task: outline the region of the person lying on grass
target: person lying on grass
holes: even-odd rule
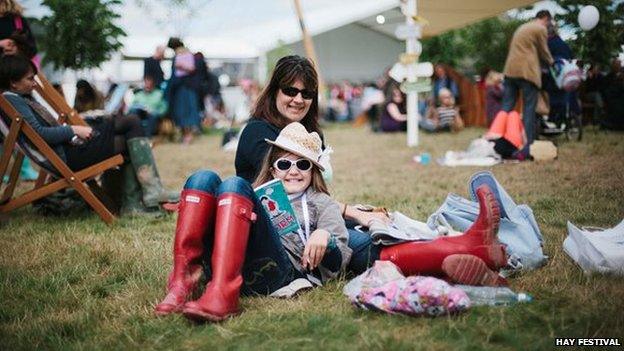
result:
[[[189,319],[200,321],[220,321],[239,313],[239,295],[268,294],[288,285],[298,277],[326,282],[345,270],[352,251],[347,245],[348,233],[341,215],[341,207],[330,196],[321,173],[323,166],[318,162],[321,155],[321,139],[316,132],[309,133],[301,123],[293,122],[285,127],[274,141],[266,140],[271,147],[253,184],[239,177],[232,177],[222,182],[216,173],[209,171],[198,171],[189,177],[182,192],[174,241],[174,261],[167,287],[167,296],[154,308],[159,316],[181,311]],[[280,235],[252,188],[272,179],[281,179],[302,229]],[[186,301],[197,286],[203,269],[208,282],[202,296],[194,301]]]

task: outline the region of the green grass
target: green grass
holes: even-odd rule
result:
[[[624,135],[589,130],[581,143],[560,143],[558,160],[548,163],[503,164],[490,168],[518,203],[527,203],[532,207],[545,238],[545,252],[551,258],[545,267],[511,280],[512,289],[534,294],[535,302],[509,308],[476,308],[458,316],[434,318],[414,318],[359,311],[351,307],[341,290],[346,280],[340,280],[291,300],[278,300],[265,297],[242,298],[243,314],[218,325],[194,325],[180,316],[158,318],[153,315],[153,306],[163,297],[166,277],[171,267],[171,249],[176,217],[152,218],[122,218],[110,228],[91,213],[73,214],[66,218],[40,217],[28,207],[15,211],[0,229],[0,299],[0,341],[2,350],[52,349],[57,350],[195,349],[262,349],[266,350],[319,349],[342,350],[553,349],[555,337],[618,337],[624,343],[624,282],[622,278],[584,275],[562,250],[568,219],[576,224],[611,227],[624,218]],[[327,126],[326,139],[336,150],[333,159],[335,180],[331,186],[332,194],[341,201],[382,205],[422,221],[440,205],[450,191],[467,197],[467,180],[479,167],[446,168],[433,164],[423,166],[410,161],[413,155],[426,151],[439,158],[445,151],[464,149],[483,130],[469,129],[459,134],[421,135],[421,146],[415,149],[406,148],[404,135],[381,135],[342,126]],[[159,145],[155,150],[164,182],[171,187],[180,188],[188,175],[198,168],[211,168],[226,176],[234,174],[233,155],[220,152],[218,134],[201,137],[189,147],[173,144]]]

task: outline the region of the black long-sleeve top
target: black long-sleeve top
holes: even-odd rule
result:
[[[256,177],[262,165],[262,162],[269,149],[269,144],[264,140],[267,139],[274,141],[279,134],[280,130],[278,127],[274,126],[263,120],[255,119],[251,119],[244,129],[239,140],[235,160],[235,167],[237,176],[241,177],[252,183]]]

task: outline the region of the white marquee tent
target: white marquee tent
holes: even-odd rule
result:
[[[181,36],[192,50],[203,52],[206,57],[213,59],[236,59],[257,60],[261,66],[266,52],[282,44],[289,44],[295,52],[303,53],[300,42],[301,32],[294,10],[293,0],[189,0],[185,8],[165,7],[165,1],[149,1],[127,0],[119,10],[121,27],[129,34],[123,41],[124,47],[122,54],[126,57],[145,57],[151,55],[156,45],[165,43],[169,36]],[[398,8],[400,0],[301,0],[306,25],[314,40],[321,70],[328,80],[343,78],[363,79],[375,76],[385,67],[395,62],[399,53],[403,51],[404,44],[395,38],[394,31],[405,20]],[[508,10],[528,5],[535,2],[524,0],[418,0],[418,14],[429,21],[423,32],[425,37],[434,35],[503,13]],[[118,58],[105,68],[111,76],[127,75],[123,68],[115,67],[122,61]],[[42,13],[43,9],[38,0],[27,0],[23,3],[31,13]],[[376,21],[377,15],[382,15],[386,21],[381,25]]]

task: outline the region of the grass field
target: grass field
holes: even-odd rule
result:
[[[410,318],[354,310],[341,292],[345,279],[340,280],[291,300],[279,300],[263,297],[243,298],[243,315],[217,325],[193,325],[181,316],[155,318],[152,307],[164,296],[166,276],[170,269],[175,216],[160,218],[121,218],[113,227],[107,227],[92,213],[73,214],[63,219],[37,216],[30,207],[16,211],[0,226],[0,299],[0,349],[9,350],[243,349],[266,350],[318,349],[345,350],[554,349],[554,337],[619,337],[624,344],[624,279],[604,276],[585,276],[562,250],[568,220],[579,225],[612,227],[624,218],[624,135],[590,130],[581,143],[561,142],[557,161],[547,163],[502,164],[490,169],[518,203],[527,203],[532,207],[545,239],[545,252],[551,258],[545,267],[510,280],[513,290],[530,292],[535,298],[533,303],[507,308],[476,308],[458,316],[434,318]],[[332,193],[340,201],[382,205],[421,220],[437,209],[450,191],[467,197],[467,180],[479,167],[444,168],[435,164],[424,166],[410,161],[414,154],[426,151],[439,158],[445,150],[460,150],[481,133],[480,129],[468,129],[457,135],[421,135],[421,146],[415,150],[405,147],[405,135],[380,135],[341,126],[328,126],[325,139],[335,148]],[[211,168],[226,176],[234,174],[233,155],[219,151],[220,136],[204,136],[188,148],[177,144],[162,144],[155,149],[164,183],[178,189],[192,171],[201,168]]]

